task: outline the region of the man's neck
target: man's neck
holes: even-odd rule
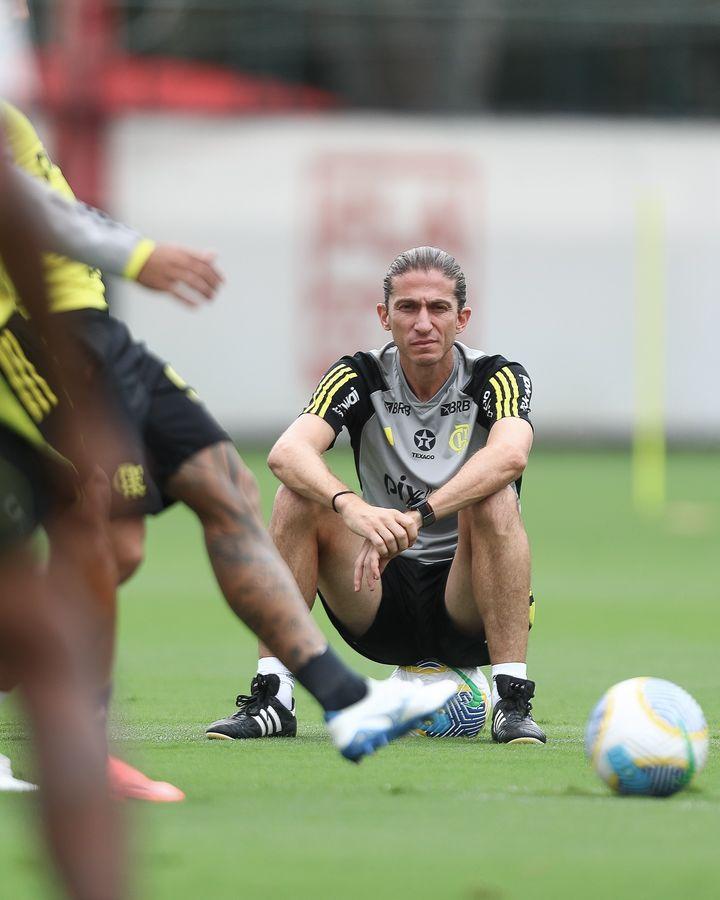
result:
[[[427,366],[419,366],[415,365],[401,354],[400,363],[408,385],[419,401],[426,402],[436,395],[450,376],[453,370],[455,362],[454,351],[452,347],[449,352],[435,365]]]

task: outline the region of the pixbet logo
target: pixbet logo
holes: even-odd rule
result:
[[[396,494],[406,506],[417,503],[427,498],[430,492],[430,488],[419,489],[408,483],[406,475],[402,475],[397,481],[386,473],[384,477],[384,483],[387,494],[392,496]]]
[[[524,412],[529,412],[532,393],[532,385],[530,379],[525,375],[520,374],[524,387],[524,396],[520,403],[520,410]]]

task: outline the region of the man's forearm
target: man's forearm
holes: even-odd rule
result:
[[[321,454],[312,446],[301,444],[283,444],[279,441],[268,456],[268,465],[277,478],[293,491],[324,506],[330,506],[334,495],[349,488],[333,474],[327,466]]]
[[[453,478],[430,495],[429,500],[437,519],[447,516],[488,497],[512,483],[521,475],[524,467],[523,461],[516,455],[508,452],[507,448],[486,446],[475,453],[462,467]]]

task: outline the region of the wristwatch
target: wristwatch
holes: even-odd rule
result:
[[[408,506],[408,511],[418,511],[421,516],[421,527],[427,527],[433,524],[436,520],[435,512],[430,504],[427,500],[421,500],[423,501],[416,502]]]

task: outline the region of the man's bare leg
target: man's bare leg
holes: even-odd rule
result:
[[[186,461],[169,481],[167,490],[197,513],[203,527],[206,545],[215,576],[226,600],[235,613],[291,668],[297,668],[324,650],[327,642],[309,615],[308,610],[287,567],[280,558],[261,521],[257,488],[254,479],[230,443],[220,443],[201,451]]]
[[[66,604],[86,604],[80,612],[88,630],[92,632],[92,658],[87,661],[91,664],[98,705],[105,705],[111,681],[115,645],[117,572],[109,532],[110,485],[102,469],[96,468],[86,479],[78,500],[46,523],[46,530],[50,540],[49,581]]]
[[[459,512],[459,543],[446,588],[446,607],[451,618],[460,629],[470,634],[485,633],[493,671],[493,737],[502,742],[545,743],[545,737],[530,715],[530,700],[534,692],[534,683],[527,680],[526,660],[529,624],[530,566],[529,544],[520,514],[516,495],[511,486]]]
[[[333,610],[352,633],[359,635],[367,631],[375,617],[382,594],[381,584],[371,593],[364,585],[360,593],[354,593],[352,581],[353,564],[362,544],[362,539],[347,529],[338,514],[281,486],[277,491],[269,527],[270,536],[290,571],[309,609],[313,609],[318,585],[325,588],[324,595],[332,598]],[[260,641],[258,656],[258,675],[276,675],[279,680],[276,697],[287,709],[292,709],[294,682],[293,673]]]
[[[530,555],[529,544],[517,505],[517,494],[509,487],[483,501],[459,512],[459,546],[446,589],[446,601],[449,615],[462,630],[475,634],[484,628],[492,663],[526,662],[528,634],[528,602],[530,590]]]
[[[300,683],[314,695],[327,711],[343,710],[330,717],[328,726],[338,747],[347,758],[356,760],[419,724],[426,716],[421,710],[435,711],[456,690],[453,682],[444,682],[426,688],[401,682],[367,682],[343,667],[328,646],[322,656],[313,658],[295,673]],[[333,609],[354,633],[362,634],[373,621],[380,601],[381,589],[354,591],[354,562],[363,540],[351,533],[335,514],[283,487],[276,496],[273,531],[280,543],[290,554],[294,536],[309,553],[304,572],[300,571],[302,560],[299,552],[292,550],[291,563],[297,568],[306,598],[314,598],[316,576],[324,595],[332,596]],[[254,679],[252,696],[238,699],[239,712],[211,725],[206,732],[210,738],[240,739],[295,734],[296,722],[294,715],[277,700],[274,679]],[[287,566],[270,541],[273,552],[264,557],[278,562],[294,587],[293,605],[301,627],[311,620],[309,610]],[[363,693],[354,700],[350,699],[353,690]],[[276,647],[260,635],[272,652]]]
[[[137,571],[144,559],[144,548],[146,531],[144,518],[139,516],[123,517],[110,520],[110,538],[117,568],[118,586],[122,585],[128,581]]]
[[[86,608],[82,610],[83,617],[92,630],[93,640],[88,655],[93,654],[93,680],[96,716],[105,731],[111,694],[117,618],[117,590],[121,575],[118,565],[118,541],[109,518],[110,494],[106,477],[99,468],[84,486],[81,499],[48,525],[51,547],[49,578],[56,591],[65,598],[66,605],[82,597],[86,597]],[[107,754],[107,777],[113,794],[120,797],[157,802],[180,802],[186,797],[182,790],[164,781],[155,781],[117,757]],[[132,536],[134,549],[144,530],[143,519],[132,519],[129,528],[120,528],[120,534],[125,540],[121,548],[125,555],[119,558],[128,576],[128,538]]]
[[[301,496],[282,485],[277,492],[270,524],[270,534],[280,554],[293,575],[308,606],[312,607],[318,586],[332,598],[333,610],[350,632],[356,635],[364,634],[373,622],[382,596],[381,585],[371,592],[364,583],[359,593],[353,590],[353,564],[364,540],[351,532],[336,512]]]
[[[342,663],[329,647],[322,633],[313,620],[292,576],[262,524],[257,487],[252,475],[242,462],[232,444],[223,442],[204,449],[188,459],[168,482],[167,489],[170,494],[190,507],[198,515],[204,531],[206,546],[214,572],[225,599],[236,614],[288,668],[327,711],[343,709],[361,700],[368,691],[365,681]]]
[[[33,557],[25,548],[6,553],[0,565],[0,653],[20,688],[35,733],[44,823],[55,859],[71,896],[80,900],[117,900],[122,894],[122,853],[116,816],[110,804],[105,777],[105,758],[103,737],[88,687],[92,678],[83,663],[89,640],[75,609],[66,610],[56,597],[49,597],[44,577],[39,576]]]

